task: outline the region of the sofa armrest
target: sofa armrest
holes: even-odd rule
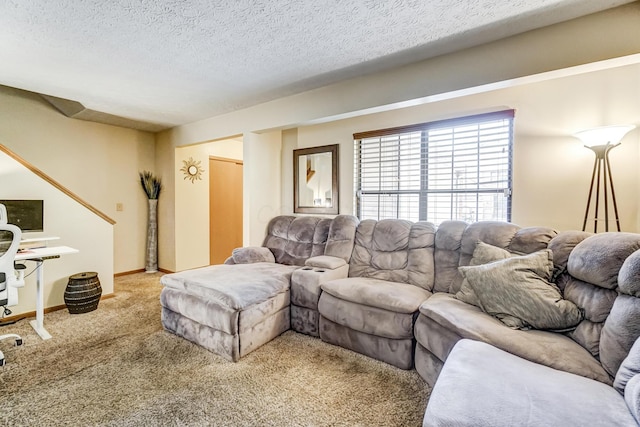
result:
[[[225,261],[225,264],[245,264],[263,262],[275,263],[275,258],[272,252],[267,247],[243,247],[241,248],[237,248],[232,251],[232,256]]]
[[[292,304],[314,310],[317,310],[318,301],[320,297],[322,283],[337,279],[345,278],[348,276],[349,266],[343,259],[329,256],[319,256],[308,259],[305,267],[303,267],[293,272],[291,280],[291,291],[290,296]]]
[[[318,256],[307,259],[304,266],[322,269],[334,270],[347,265],[346,261],[344,259],[332,256],[322,255],[323,256]]]

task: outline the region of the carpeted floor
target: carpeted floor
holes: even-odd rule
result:
[[[66,309],[45,315],[45,326],[54,338],[43,342],[33,331],[26,320],[0,329],[0,333],[20,333],[26,342],[22,347],[13,347],[11,340],[0,342],[8,364],[0,372],[0,425],[56,426],[61,425],[86,426],[360,426],[420,426],[430,389],[415,371],[405,371],[307,336],[289,331],[234,364],[185,340],[163,331],[160,321],[159,294],[159,274],[140,273],[116,279],[116,297],[101,301],[98,310],[89,313],[70,315]]]

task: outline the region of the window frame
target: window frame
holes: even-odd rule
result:
[[[505,194],[506,221],[511,221],[513,184],[513,150],[515,110],[510,109],[487,113],[467,116],[410,125],[356,133],[353,134],[354,144],[354,202],[356,216],[362,220],[363,215],[361,199],[363,195],[378,195],[377,211],[379,220],[381,211],[380,196],[386,195],[419,194],[418,219],[436,222],[427,218],[428,204],[427,198],[431,195],[440,193],[445,194],[455,194],[476,195],[477,204],[481,194]],[[452,187],[444,189],[429,189],[427,184],[428,174],[429,132],[438,129],[454,129],[462,126],[477,125],[479,129],[482,124],[500,120],[508,120],[507,126],[508,140],[506,146],[507,150],[506,187],[492,188],[457,189]],[[403,190],[399,188],[395,190],[382,189],[380,184],[378,190],[362,190],[362,140],[370,138],[380,138],[382,148],[382,137],[398,137],[397,145],[400,150],[402,135],[420,132],[420,189]],[[401,218],[399,201],[396,207],[396,218]],[[480,139],[477,143],[478,160],[480,157]],[[480,174],[481,163],[479,159],[477,165]],[[475,214],[477,221],[479,213],[476,209]],[[398,170],[401,160],[398,155]],[[453,151],[455,137],[451,145]],[[452,163],[456,157],[452,154]],[[380,163],[379,169],[383,170]]]

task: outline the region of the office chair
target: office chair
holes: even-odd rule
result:
[[[16,305],[18,301],[18,292],[17,288],[23,286],[25,282],[22,268],[16,271],[15,259],[21,239],[21,232],[20,228],[14,225],[1,222],[7,217],[0,212],[0,309],[4,311],[4,314],[10,314],[9,306]],[[22,345],[22,338],[16,334],[0,335],[0,340],[13,338],[17,346]],[[0,366],[4,366],[5,361],[4,354],[0,350]],[[0,210],[5,207],[0,204]]]

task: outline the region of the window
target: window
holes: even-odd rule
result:
[[[355,158],[356,212],[360,219],[402,218],[413,221],[424,220],[438,224],[446,220],[459,220],[470,222],[485,220],[511,221],[512,146],[514,110],[499,112],[396,128],[354,134]]]

